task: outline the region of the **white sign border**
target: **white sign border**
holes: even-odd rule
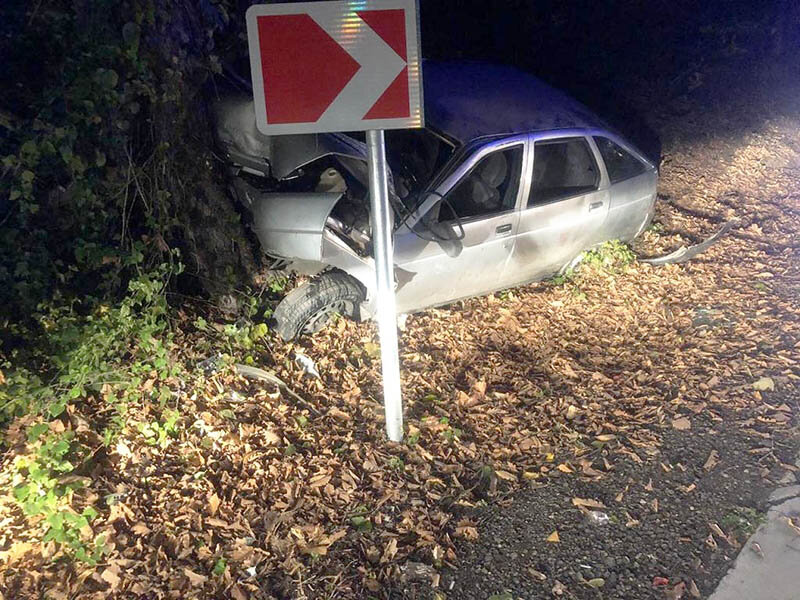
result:
[[[329,2],[305,2],[252,5],[246,12],[246,20],[256,123],[258,130],[265,135],[279,135],[388,129],[424,128],[424,103],[421,62],[419,9],[417,0],[338,0]],[[257,22],[259,16],[278,15],[311,14],[321,4],[328,10],[339,4],[343,15],[355,15],[356,11],[404,9],[406,19],[406,45],[409,82],[409,98],[410,116],[402,118],[378,119],[353,118],[349,123],[332,122],[330,118],[323,121],[325,114],[315,123],[268,124],[267,117]],[[348,40],[334,39],[347,51]]]

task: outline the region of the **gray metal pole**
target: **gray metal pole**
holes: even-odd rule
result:
[[[373,250],[376,270],[377,316],[379,330],[382,365],[384,400],[387,436],[391,441],[401,442],[403,434],[403,417],[400,382],[396,308],[393,269],[392,224],[392,210],[389,203],[388,182],[388,169],[386,161],[384,132],[380,130],[368,130],[366,134],[368,153],[371,209],[371,219]]]

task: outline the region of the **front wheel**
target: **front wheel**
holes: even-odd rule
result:
[[[356,319],[359,314],[359,306],[365,297],[364,290],[354,278],[342,272],[332,271],[321,275],[293,290],[280,302],[273,315],[277,333],[286,341],[291,341],[301,336],[315,333],[321,329],[336,315]]]

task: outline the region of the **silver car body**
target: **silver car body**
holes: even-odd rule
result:
[[[440,138],[453,146],[451,157],[418,195],[409,210],[396,211],[394,249],[397,312],[407,313],[545,278],[561,270],[584,251],[610,239],[631,240],[645,228],[653,214],[658,170],[645,156],[577,102],[528,75],[509,68],[470,63],[425,63],[423,67],[427,123]],[[253,227],[267,255],[288,261],[289,268],[311,275],[333,267],[352,275],[367,291],[361,314],[367,319],[375,313],[375,273],[369,250],[369,228],[343,225],[334,211],[348,187],[344,180],[366,187],[366,150],[362,142],[343,134],[302,135],[267,138],[256,131],[251,104],[237,99],[221,104],[218,113],[218,137],[231,163],[239,170],[286,182],[320,159],[333,160],[338,167],[322,172],[311,190],[294,191],[258,189],[240,177],[233,178],[237,194],[253,213]],[[459,236],[431,236],[429,230],[438,220],[443,201],[485,156],[517,148],[521,163],[515,199],[504,210],[444,225]],[[585,139],[598,172],[594,189],[527,207],[537,156],[537,143]],[[595,137],[609,139],[641,163],[641,173],[613,184]],[[396,207],[406,207],[390,183],[390,192]]]

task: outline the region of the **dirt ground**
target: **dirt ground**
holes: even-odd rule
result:
[[[584,268],[564,281],[538,284],[411,316],[400,339],[408,437],[399,445],[384,442],[378,357],[374,327],[342,322],[295,347],[281,344],[268,336],[249,357],[287,382],[284,388],[238,377],[229,366],[199,369],[175,384],[169,407],[181,415],[161,444],[148,444],[133,427],[107,448],[99,444],[84,501],[100,509],[95,531],[107,533],[108,552],[96,568],[82,568],[62,558],[54,544],[42,544],[14,504],[0,500],[0,597],[5,598],[452,598],[706,598],[758,518],[768,489],[796,473],[799,360],[798,227],[800,220],[800,83],[798,65],[751,68],[734,63],[697,73],[671,98],[652,90],[637,96],[664,148],[657,222],[635,246],[640,255],[655,255],[701,239],[734,217],[736,228],[703,256],[685,265],[653,267],[618,256]],[[188,365],[208,358],[208,343],[189,317],[176,325],[176,341]],[[144,394],[128,411],[130,421],[164,423],[165,413]],[[86,422],[108,417],[90,402],[66,416],[64,425],[83,435]],[[296,352],[314,359],[320,378],[304,374]],[[9,430],[8,441],[24,447],[24,422]],[[605,512],[608,523],[590,524],[587,511]]]

